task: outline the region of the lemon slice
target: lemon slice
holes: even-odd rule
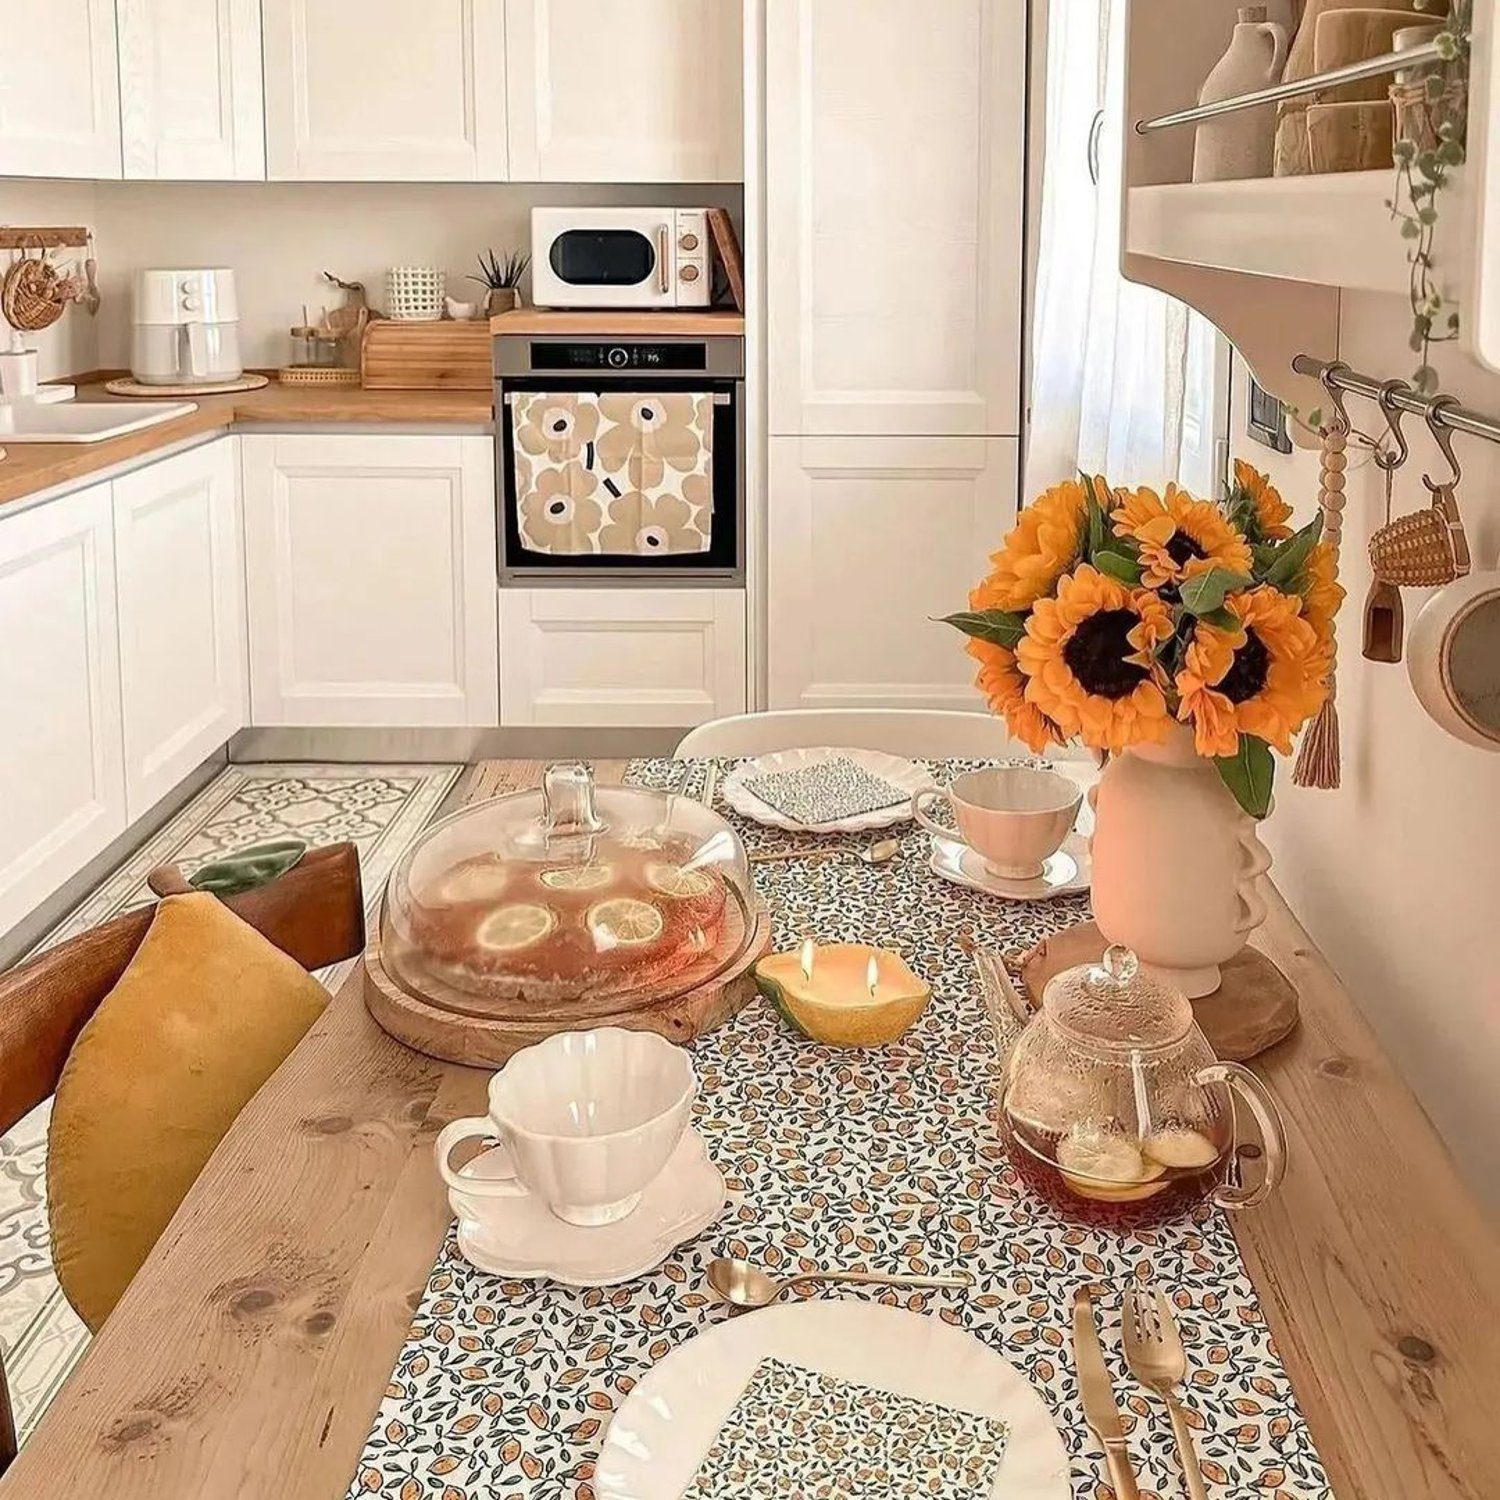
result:
[[[476,932],[476,944],[491,952],[511,952],[530,947],[547,936],[555,928],[557,919],[549,907],[533,903],[516,903],[499,907],[486,917]]]
[[[1180,1128],[1157,1131],[1143,1140],[1141,1148],[1147,1159],[1159,1163],[1164,1167],[1185,1170],[1203,1169],[1215,1163],[1221,1154],[1210,1140],[1198,1132]]]
[[[540,883],[552,889],[567,891],[576,891],[597,889],[610,883],[613,878],[613,869],[607,864],[590,864],[549,869],[540,875]]]
[[[1065,1173],[1111,1184],[1132,1184],[1147,1179],[1146,1164],[1139,1148],[1130,1140],[1119,1135],[1091,1132],[1077,1132],[1064,1137],[1058,1142],[1056,1156],[1058,1165]]]
[[[435,893],[437,900],[444,904],[461,904],[484,900],[491,900],[500,895],[508,883],[509,877],[506,866],[498,860],[483,859],[467,862],[450,871],[437,885]]]
[[[628,897],[616,897],[594,904],[587,913],[587,924],[600,948],[643,945],[657,939],[665,928],[661,912],[651,904]]]
[[[714,878],[701,869],[688,869],[676,864],[661,862],[647,863],[644,869],[645,880],[652,889],[663,895],[677,899],[689,899],[709,895],[714,889]]]

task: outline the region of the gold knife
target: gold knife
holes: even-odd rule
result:
[[[1139,1500],[1139,1494],[1131,1463],[1112,1382],[1105,1363],[1089,1288],[1085,1285],[1074,1294],[1073,1313],[1074,1355],[1086,1421],[1104,1450],[1110,1478],[1118,1500]]]

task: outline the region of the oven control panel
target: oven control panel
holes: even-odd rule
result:
[[[591,370],[659,372],[702,371],[708,368],[706,343],[690,341],[666,343],[646,342],[557,341],[531,344],[530,361],[533,370]]]

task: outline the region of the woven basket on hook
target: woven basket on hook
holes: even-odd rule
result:
[[[1380,528],[1371,538],[1368,549],[1373,573],[1378,581],[1401,587],[1433,587],[1453,581],[1460,574],[1453,541],[1456,513],[1451,521],[1440,498],[1431,508],[1400,516]]]
[[[63,276],[45,259],[33,259],[24,256],[9,267],[0,286],[0,311],[12,327],[27,332],[41,331],[59,320],[72,296],[70,279]]]

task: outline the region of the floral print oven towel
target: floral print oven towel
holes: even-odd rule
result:
[[[684,1493],[684,1500],[819,1500],[858,1496],[895,1500],[983,1500],[991,1494],[1008,1433],[1005,1422],[842,1380],[772,1357],[762,1361],[717,1434],[694,1479]]]
[[[692,392],[524,392],[513,393],[510,404],[519,534],[526,549],[545,554],[646,556],[706,552],[712,534],[714,401],[712,394]]]

